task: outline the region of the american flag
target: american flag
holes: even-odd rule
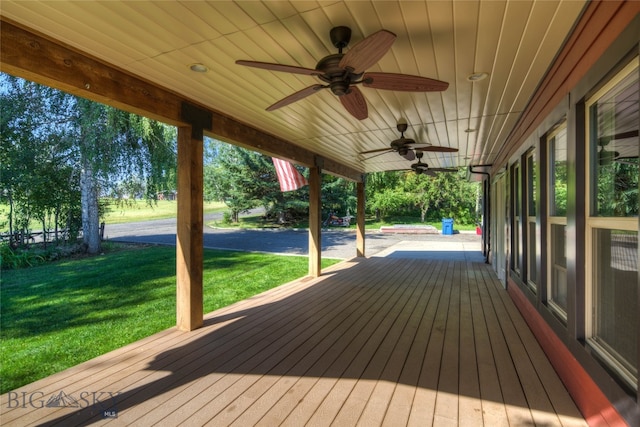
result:
[[[291,191],[298,189],[309,183],[304,176],[290,163],[284,160],[272,158],[273,163],[275,167],[280,187],[282,192]]]

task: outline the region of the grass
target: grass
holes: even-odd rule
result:
[[[384,226],[392,226],[397,224],[420,225],[430,225],[441,231],[442,229],[442,221],[432,221],[420,222],[420,219],[415,217],[393,217],[387,218],[377,222],[374,218],[368,218],[365,224],[365,228],[371,230],[376,230]],[[459,224],[454,221],[454,230],[463,230],[467,231],[476,230],[476,224]]]
[[[3,271],[0,298],[2,304],[0,337],[2,341],[0,352],[0,393],[4,393],[175,325],[175,248],[152,246],[134,247],[116,244],[113,249],[98,257],[57,262],[26,269]],[[303,276],[307,274],[309,260],[305,257],[285,256],[228,251],[204,250],[204,313],[209,312]],[[339,261],[327,259],[321,265],[326,267]]]
[[[434,226],[437,230],[442,230],[442,221],[432,222],[420,222],[419,217],[394,217],[386,218],[377,222],[374,217],[367,217],[365,221],[365,228],[369,230],[377,230],[383,226],[392,226],[396,224],[427,225]],[[212,221],[206,224],[211,227],[232,228],[272,228],[278,226],[271,222],[265,222],[260,214],[244,216],[240,218],[238,223],[225,223],[222,221]],[[454,222],[454,230],[476,231],[476,224],[459,224]],[[308,220],[304,219],[289,226],[305,229],[308,228]],[[336,229],[356,229],[355,219],[349,227],[330,227]]]
[[[132,222],[161,219],[175,218],[177,214],[177,201],[161,200],[150,204],[143,200],[139,200],[120,205],[112,202],[109,206],[109,210],[105,216],[104,221],[107,224],[111,224]],[[221,202],[204,202],[204,213],[222,212],[228,210],[225,204]]]
[[[109,203],[104,219],[105,224],[112,224],[171,218],[175,218],[177,214],[177,201],[161,200],[150,204],[143,200],[133,200],[123,204],[118,204],[114,202]],[[0,204],[0,233],[7,233],[9,230],[7,218],[8,218],[9,208],[8,204]],[[205,214],[209,213],[222,212],[228,210],[225,204],[221,202],[204,202],[203,210]],[[31,220],[29,226],[31,230],[41,230],[42,226],[41,222],[36,220]]]

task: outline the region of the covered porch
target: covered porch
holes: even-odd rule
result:
[[[490,265],[458,258],[442,259],[388,257],[355,258],[335,265],[316,278],[307,277],[206,315],[203,327],[189,333],[172,328],[2,396],[9,406],[2,415],[3,425],[80,425],[109,423],[117,425],[275,425],[383,425],[552,426],[587,425]]]

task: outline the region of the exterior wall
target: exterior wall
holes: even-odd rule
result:
[[[590,179],[587,119],[590,98],[639,56],[640,16],[636,11],[629,24],[622,28],[617,27],[616,38],[611,37],[610,27],[619,22],[615,12],[608,23],[602,24],[589,43],[598,47],[598,56],[593,58],[593,50],[585,49],[590,55],[588,67],[576,78],[568,78],[564,83],[567,92],[559,98],[557,90],[549,98],[560,99],[554,106],[542,108],[536,125],[522,141],[510,147],[507,161],[494,166],[494,176],[491,182],[491,196],[506,195],[506,215],[498,219],[499,212],[492,211],[491,250],[490,260],[500,276],[504,267],[500,260],[506,260],[507,284],[508,292],[524,316],[590,425],[640,425],[640,411],[637,372],[633,382],[616,370],[613,364],[594,350],[592,301],[597,272],[589,248],[594,247],[594,229],[590,228],[589,183]],[[557,137],[566,145],[563,161],[566,165],[566,203],[561,212],[553,213],[553,199],[549,202],[549,194],[554,191],[553,164],[549,167],[549,159],[554,157],[554,146],[549,142]],[[637,214],[617,220],[637,238],[639,226]],[[554,241],[564,233],[562,267],[554,256]],[[631,281],[631,288],[639,289],[637,258],[635,269],[625,273],[623,281]],[[623,318],[633,331],[640,331],[638,310]],[[555,269],[560,273],[563,292],[556,294],[556,288],[550,285]],[[629,344],[637,349],[640,333],[634,332]],[[565,66],[577,67],[588,55],[572,58],[573,63]],[[635,125],[635,141],[637,145],[639,116]],[[589,34],[588,26],[578,27],[583,34]],[[492,209],[499,209],[501,204],[491,200]],[[639,306],[637,293],[628,293],[637,299],[632,305]],[[532,200],[528,193],[533,191],[537,197]],[[501,234],[501,224],[508,228]],[[551,68],[551,73],[563,66]],[[636,369],[640,358],[636,356]]]

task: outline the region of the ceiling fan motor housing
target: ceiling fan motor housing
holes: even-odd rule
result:
[[[391,142],[391,148],[401,153],[401,150],[405,149],[405,153],[410,148],[409,145],[414,144],[416,142],[412,139],[402,137]]]
[[[316,66],[316,70],[323,72],[318,77],[318,78],[328,84],[330,89],[335,95],[340,96],[350,93],[350,86],[352,82],[357,80],[361,77],[363,73],[358,74],[354,74],[348,69],[340,67],[340,62],[344,54],[340,53],[326,56],[319,61]]]

